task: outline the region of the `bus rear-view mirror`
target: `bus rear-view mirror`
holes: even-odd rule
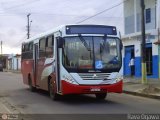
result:
[[[123,48],[123,44],[121,39],[120,41],[120,50],[124,49]]]

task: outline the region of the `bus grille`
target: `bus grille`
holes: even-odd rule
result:
[[[111,80],[109,79],[108,78],[110,74],[108,73],[79,73],[79,76],[84,80]]]

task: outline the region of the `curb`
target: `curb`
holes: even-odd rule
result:
[[[21,73],[20,71],[12,71],[12,73],[22,74]]]
[[[22,71],[17,71],[12,70],[8,71],[2,71],[4,72],[8,72],[20,74],[21,72]]]
[[[160,96],[153,95],[149,94],[146,94],[135,92],[124,90],[123,89],[123,93],[127,94],[131,94],[132,95],[144,97],[156,99],[160,99]]]

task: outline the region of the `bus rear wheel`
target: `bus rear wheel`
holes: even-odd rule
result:
[[[106,98],[107,94],[108,93],[96,93],[95,96],[96,94],[96,99],[100,100],[104,100]]]
[[[51,99],[54,100],[54,101],[59,100],[60,96],[59,94],[55,93],[55,92],[52,81],[50,80],[48,87],[49,85],[49,94]]]
[[[35,92],[36,90],[36,88],[32,85],[32,81],[30,77],[28,78],[29,88],[31,92]]]

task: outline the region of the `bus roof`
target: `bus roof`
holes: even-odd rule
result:
[[[66,26],[64,25],[60,25],[62,26],[57,27],[42,33],[36,35],[30,38],[25,40],[25,42],[29,42],[43,37],[49,35],[58,31],[64,27]]]
[[[114,26],[103,25],[89,24],[83,24],[79,25],[75,24],[68,24],[66,25],[62,25],[60,26],[47,31],[40,34],[36,35],[35,36],[30,38],[31,39],[26,39],[25,42],[30,42],[34,40],[39,39],[46,36],[50,35],[56,32],[65,30],[65,27],[68,26],[75,26],[73,27],[78,26],[94,26],[107,27],[111,27],[115,29],[117,28]]]

